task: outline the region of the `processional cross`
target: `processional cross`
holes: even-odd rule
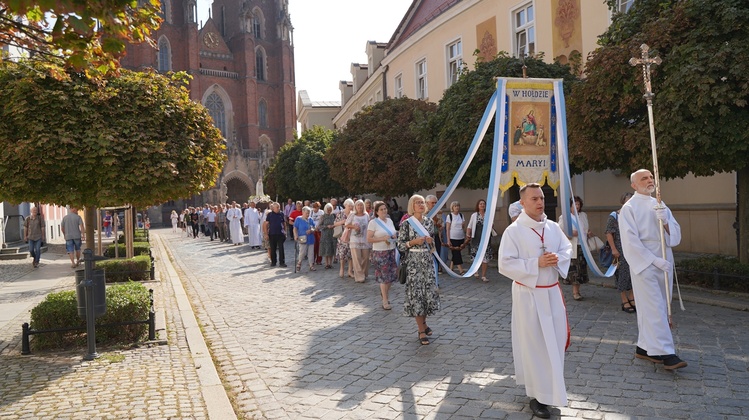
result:
[[[657,208],[664,208],[661,202],[661,197],[657,156],[657,151],[655,135],[653,111],[653,104],[652,100],[654,96],[652,90],[650,68],[653,64],[658,65],[662,63],[661,57],[649,57],[649,46],[643,43],[640,48],[641,50],[641,58],[631,58],[628,63],[633,66],[641,65],[643,74],[643,82],[645,86],[645,92],[644,97],[647,103],[652,154],[656,197],[658,203]],[[671,323],[671,300],[669,284],[668,273],[664,271],[664,276],[669,323]],[[663,221],[659,220],[662,258],[667,259],[665,244],[664,227]]]

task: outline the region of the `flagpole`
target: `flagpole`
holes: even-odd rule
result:
[[[664,208],[661,200],[660,181],[657,156],[657,148],[655,135],[653,109],[653,104],[652,100],[654,96],[651,85],[650,68],[652,64],[659,65],[662,61],[660,57],[649,57],[649,46],[643,43],[640,48],[641,50],[641,58],[631,58],[628,63],[633,66],[642,65],[643,79],[646,93],[643,95],[647,103],[650,135],[654,175],[656,197],[658,204],[655,208]],[[669,323],[671,323],[671,298],[669,285],[668,272],[664,271],[664,277]],[[664,226],[663,221],[659,219],[659,226],[662,258],[668,260],[666,252]]]

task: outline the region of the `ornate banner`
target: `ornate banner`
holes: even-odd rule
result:
[[[558,143],[557,124],[564,102],[557,105],[554,93],[554,79],[530,79],[502,78],[498,82],[504,86],[505,94],[500,100],[504,101],[504,113],[499,116],[499,125],[504,128],[501,140],[503,148],[499,189],[503,193],[517,182],[520,186],[535,182],[542,185],[545,183],[555,190],[559,188],[560,180],[557,158],[558,146],[567,147]]]

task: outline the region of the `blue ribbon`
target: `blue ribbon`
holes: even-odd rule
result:
[[[395,232],[390,230],[388,226],[378,217],[375,217],[376,222],[383,228],[388,235],[388,239],[387,242],[390,243],[392,239],[392,236],[395,235]],[[396,247],[396,254],[395,252],[396,261],[396,265],[400,265],[400,254]]]
[[[578,242],[582,248],[584,256],[588,265],[597,276],[606,277],[610,277],[614,275],[617,267],[612,264],[605,273],[601,271],[591,253],[586,240],[580,239],[585,233],[580,232],[576,220],[571,217],[571,211],[570,200],[573,195],[568,156],[567,143],[566,111],[563,105],[564,101],[563,85],[561,80],[554,81],[554,95],[556,102],[556,107],[560,115],[557,121],[558,154],[560,166],[560,179],[563,186],[560,189],[560,198],[562,206],[562,218],[566,234],[571,237],[573,226],[578,232]],[[578,215],[576,207],[572,206],[572,210],[577,218]]]

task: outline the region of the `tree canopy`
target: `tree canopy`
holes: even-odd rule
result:
[[[265,177],[265,183],[270,194],[283,197],[319,199],[323,197],[336,196],[343,194],[343,189],[336,181],[332,180],[329,166],[324,157],[338,133],[316,125],[311,129],[304,131],[301,137],[292,142],[285,145],[280,149],[274,163]]]
[[[179,72],[170,78],[152,72],[135,72],[122,70],[120,76],[93,80],[80,73],[73,73],[64,78],[50,77],[51,67],[59,74],[66,74],[58,68],[36,62],[23,61],[19,62],[5,61],[0,64],[0,174],[0,201],[20,202],[29,201],[97,207],[128,203],[144,206],[192,195],[208,188],[215,182],[225,160],[223,140],[206,109],[190,99],[186,84],[188,75]]]
[[[565,80],[565,93],[569,90],[570,84],[576,77],[571,74],[569,65],[545,63],[541,57],[520,59],[511,57],[503,52],[489,62],[478,61],[474,70],[464,69],[458,81],[448,88],[439,103],[439,107],[422,126],[418,140],[421,145],[420,156],[423,161],[419,169],[419,173],[435,182],[447,184],[452,180],[463,159],[466,154],[480,123],[484,111],[492,95],[496,90],[496,77],[523,77],[523,66],[525,62],[528,77],[537,78],[559,78]],[[478,151],[459,186],[467,188],[486,188],[491,169],[494,122],[492,122]]]
[[[591,56],[585,66],[586,79],[575,86],[568,100],[568,122],[570,130],[570,161],[579,167],[589,170],[620,169],[626,173],[639,168],[652,168],[648,113],[645,101],[641,67],[633,68],[627,63],[631,57],[640,57],[640,44],[649,44],[651,56],[658,56],[663,60],[661,65],[652,66],[653,108],[660,177],[668,179],[692,175],[707,176],[722,172],[737,171],[738,196],[739,256],[742,262],[749,264],[749,132],[746,128],[749,120],[749,5],[745,0],[638,0],[628,12],[615,15],[609,30],[600,37],[600,47]]]
[[[576,85],[568,99],[568,119],[570,135],[570,159],[576,167],[588,170],[620,169],[627,172],[643,167],[652,168],[648,115],[643,93],[642,67],[632,67],[627,63],[631,57],[640,57],[640,44],[649,44],[651,56],[659,56],[664,63],[651,67],[654,96],[653,103],[660,175],[665,178],[683,177],[690,173],[701,176],[745,168],[749,159],[749,131],[746,127],[749,116],[749,41],[749,3],[742,0],[699,1],[638,0],[628,12],[616,15],[608,31],[600,37],[601,47],[590,56],[585,68],[586,79]]]
[[[0,44],[18,47],[32,53],[39,58],[63,58],[67,67],[90,74],[104,74],[119,67],[119,58],[124,54],[126,43],[137,43],[150,40],[150,33],[157,29],[162,19],[159,15],[161,5],[159,0],[104,0],[90,1],[68,0],[0,0]]]
[[[415,191],[433,186],[434,182],[431,177],[421,177],[417,170],[420,164],[418,132],[425,119],[436,110],[436,105],[429,102],[405,98],[387,99],[365,108],[359,112],[350,120],[330,149],[326,157],[330,166],[336,169],[330,175],[350,192],[359,193],[372,193],[385,196],[390,195],[394,196],[411,194]]]

